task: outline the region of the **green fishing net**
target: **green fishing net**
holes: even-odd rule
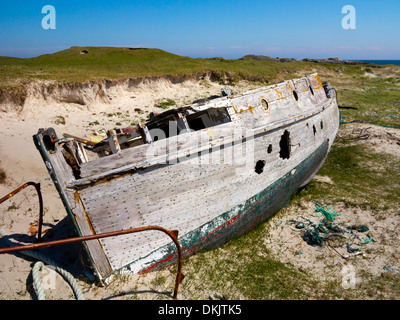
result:
[[[348,226],[343,223],[337,223],[335,218],[341,215],[330,207],[326,210],[318,203],[316,203],[317,206],[315,211],[322,214],[321,215],[312,217],[322,218],[318,221],[314,222],[309,219],[302,217],[303,221],[291,220],[292,223],[294,223],[296,228],[302,231],[302,238],[308,245],[322,247],[329,240],[331,245],[333,241],[336,241],[336,246],[341,247],[345,247],[348,253],[353,253],[359,250],[358,246],[374,241],[371,236],[360,236],[360,234],[369,231],[368,227],[364,225],[352,225]],[[361,238],[365,238],[363,242]]]

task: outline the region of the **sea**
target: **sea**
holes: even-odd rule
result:
[[[369,63],[373,63],[379,65],[386,65],[391,64],[396,65],[400,65],[400,60],[357,60],[357,61],[367,62]],[[354,61],[356,61],[356,60],[355,58]]]

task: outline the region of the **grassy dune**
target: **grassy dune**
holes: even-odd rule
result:
[[[323,81],[330,81],[338,90],[339,103],[345,107],[353,107],[342,111],[345,117],[356,117],[357,119],[381,124],[394,125],[399,122],[397,118],[388,116],[400,116],[398,107],[400,102],[398,93],[400,74],[400,66],[344,65],[304,62],[283,62],[248,60],[229,60],[221,58],[206,59],[200,58],[196,59],[180,56],[157,49],[144,49],[101,47],[74,47],[56,53],[43,55],[33,58],[26,59],[6,57],[0,57],[0,90],[20,89],[29,81],[36,79],[75,83],[105,79],[110,80],[129,78],[170,75],[179,77],[209,71],[213,71],[223,79],[223,74],[228,74],[230,83],[243,79],[265,83],[273,83],[314,72],[319,72]],[[83,50],[87,50],[89,54],[79,54]],[[378,102],[380,107],[375,107]]]
[[[186,75],[207,70],[232,73],[235,79],[248,78],[261,79],[261,77],[268,81],[275,78],[281,73],[294,74],[298,69],[309,70],[313,67],[313,63],[301,63],[300,69],[298,63],[290,63],[268,62],[248,60],[204,59],[200,58],[196,59],[180,56],[157,49],[138,49],[103,47],[74,47],[53,54],[49,54],[27,59],[0,57],[0,88],[19,85],[33,79],[40,79],[73,82],[78,82],[102,79],[116,79],[132,77],[171,75]],[[80,54],[80,50],[87,50],[89,54]]]

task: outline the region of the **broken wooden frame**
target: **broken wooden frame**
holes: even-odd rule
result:
[[[64,244],[68,244],[92,240],[96,240],[102,238],[112,237],[145,231],[154,230],[160,231],[166,233],[173,241],[177,247],[178,259],[178,267],[173,296],[173,299],[177,299],[178,290],[180,282],[183,280],[184,276],[182,273],[182,249],[177,239],[178,237],[178,230],[170,230],[157,226],[145,226],[143,227],[133,228],[129,229],[104,233],[98,234],[65,239],[27,245],[16,246],[5,248],[0,248],[0,254],[11,253],[28,250],[35,250]],[[40,207],[38,233],[38,241],[41,241],[41,233],[43,221],[43,202],[40,187],[40,183],[28,182],[26,183],[0,199],[0,204],[9,199],[24,189],[29,186],[34,186],[38,194]]]

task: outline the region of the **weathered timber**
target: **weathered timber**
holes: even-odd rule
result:
[[[152,115],[146,122],[129,131],[112,136],[118,144],[115,150],[103,142],[93,146],[85,145],[86,151],[94,153],[95,159],[88,161],[78,160],[74,168],[68,161],[67,140],[48,139],[45,129],[33,136],[69,213],[81,235],[97,234],[150,225],[158,225],[168,229],[179,230],[179,241],[185,256],[204,248],[220,245],[234,236],[245,232],[270,216],[286,203],[298,188],[307,184],[322,166],[337,133],[339,122],[339,115],[335,91],[329,84],[322,84],[317,73],[298,79],[290,80],[237,95],[229,95]],[[129,272],[144,272],[159,268],[176,261],[173,244],[158,233],[150,231],[144,234],[129,234],[116,238],[105,238],[87,247],[87,252],[93,263],[99,278],[104,279],[117,270]],[[78,145],[83,142],[75,140]]]

